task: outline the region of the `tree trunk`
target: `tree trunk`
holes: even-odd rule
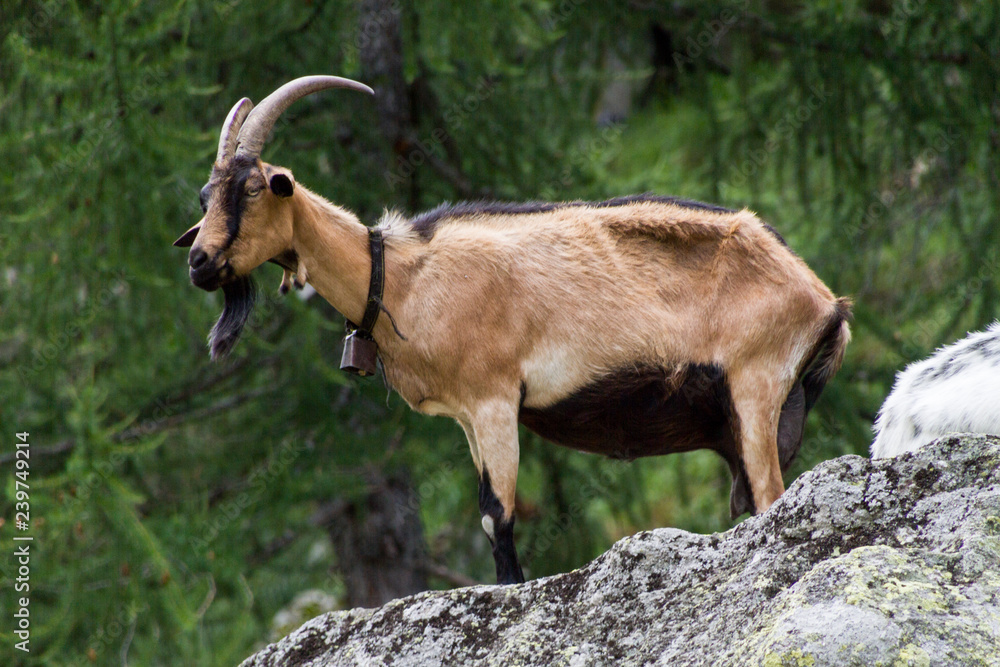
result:
[[[380,131],[389,149],[388,163],[382,165],[381,171],[397,202],[404,203],[413,211],[418,200],[414,176],[416,160],[411,160],[411,154],[414,150],[412,123],[413,119],[408,87],[404,75],[400,10],[395,0],[362,0],[359,6],[359,29],[363,36],[359,53],[363,80],[376,90],[375,102]]]
[[[347,592],[347,602],[350,607],[376,607],[394,599],[426,590],[427,584],[425,574],[426,550],[422,524],[419,517],[419,504],[409,480],[403,475],[387,477],[379,473],[373,476],[369,491],[363,499],[355,502],[338,504],[337,511],[330,513],[325,525],[335,550],[339,570],[343,577]]]

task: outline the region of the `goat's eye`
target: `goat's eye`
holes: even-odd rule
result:
[[[199,192],[199,201],[203,214],[207,212],[208,205],[210,198],[211,192],[210,188],[207,183]]]
[[[263,188],[257,187],[249,187],[246,192],[247,196],[252,197],[259,195]]]

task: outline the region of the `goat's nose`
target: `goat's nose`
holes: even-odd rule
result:
[[[199,248],[195,249],[192,249],[189,255],[189,265],[191,269],[196,270],[203,266],[209,260],[208,254],[203,250]]]

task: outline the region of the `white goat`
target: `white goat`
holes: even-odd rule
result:
[[[948,433],[965,432],[1000,434],[1000,321],[996,321],[984,332],[976,332],[957,342],[941,348],[930,358],[911,364],[897,376],[894,388],[880,410],[875,426],[876,436],[871,449],[872,458],[886,458],[917,449]]]

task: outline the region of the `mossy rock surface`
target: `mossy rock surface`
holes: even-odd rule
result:
[[[316,618],[245,661],[242,667],[364,665],[611,665],[816,667],[827,666],[1000,666],[1000,437],[977,435],[949,436],[915,453],[877,462],[852,455],[823,463],[799,478],[767,514],[749,519],[723,534],[699,535],[673,529],[654,530],[623,539],[587,566],[569,573],[508,587],[484,586],[415,595],[374,609],[329,613]]]

